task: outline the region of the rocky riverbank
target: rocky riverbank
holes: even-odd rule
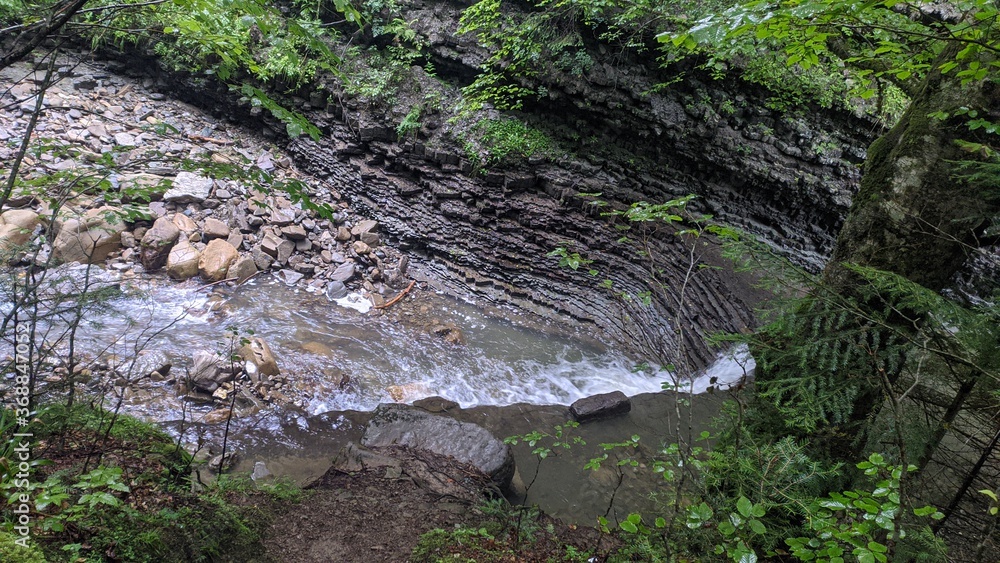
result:
[[[366,312],[378,309],[407,290],[407,257],[381,241],[380,224],[356,213],[335,191],[296,169],[280,149],[236,126],[215,120],[194,107],[169,99],[155,88],[112,74],[74,58],[64,58],[45,93],[33,135],[48,141],[44,149],[24,155],[19,179],[24,187],[15,189],[0,216],[0,246],[8,251],[10,264],[43,266],[69,262],[101,265],[109,274],[75,275],[86,270],[65,270],[68,276],[95,289],[107,283],[124,283],[165,276],[175,281],[202,284],[241,284],[262,273]],[[163,354],[148,350],[136,358],[93,358],[74,367],[83,380],[96,373],[128,381],[176,382],[181,391],[225,402],[237,377],[228,361],[207,350],[194,351],[186,378]],[[5,93],[0,110],[0,159],[12,161],[37,103],[37,94],[47,78],[24,63],[4,70],[2,80],[14,86]],[[281,390],[286,383],[266,342],[256,337],[238,348],[248,361],[241,401],[249,405],[290,400]],[[457,327],[431,327],[427,331],[461,341]],[[308,201],[291,202],[287,186],[294,186]],[[38,186],[44,186],[46,197],[36,197]],[[328,209],[319,213],[310,201]]]
[[[279,98],[288,106],[304,113],[323,133],[319,140],[285,137],[283,125],[231,92],[200,77],[164,70],[156,59],[143,53],[105,53],[117,60],[108,68],[138,76],[177,97],[254,128],[286,149],[297,163],[319,181],[318,190],[333,190],[382,227],[379,234],[420,262],[444,287],[457,294],[472,294],[480,303],[514,307],[575,326],[666,364],[683,356],[696,368],[715,358],[705,339],[714,332],[743,330],[754,323],[752,309],[762,295],[710,245],[701,246],[691,269],[690,246],[669,228],[633,227],[630,243],[579,193],[596,193],[619,210],[638,201],[658,202],[697,193],[696,208],[760,237],[812,270],[822,267],[857,183],[866,147],[878,125],[842,110],[781,111],[767,108],[768,92],[732,78],[716,80],[689,64],[663,71],[647,53],[615,52],[595,43],[582,46],[593,63],[582,73],[549,68],[544,83],[530,85],[547,93],[517,113],[506,114],[487,108],[472,117],[453,115],[461,91],[489,54],[469,35],[457,35],[460,5],[434,0],[419,0],[395,4],[391,16],[410,23],[423,60],[430,62],[437,75],[415,64],[381,70],[394,73],[377,96],[358,95],[356,86],[328,77]],[[481,137],[483,129],[512,120],[544,132],[551,150],[512,162],[501,162]],[[367,29],[349,31],[350,45],[362,48],[354,64],[362,82],[373,50],[388,39]],[[579,255],[589,267],[571,271],[547,254],[560,247]],[[697,283],[683,283],[690,271],[697,272]]]

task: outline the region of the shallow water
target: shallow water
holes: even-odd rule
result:
[[[164,351],[174,362],[174,370],[184,370],[196,349],[227,351],[227,330],[234,326],[242,335],[251,330],[270,345],[290,386],[283,391],[308,415],[333,410],[371,410],[379,403],[393,400],[389,387],[406,402],[434,394],[456,401],[464,407],[521,403],[567,405],[582,397],[619,389],[629,395],[660,391],[667,374],[634,370],[635,363],[624,355],[564,332],[526,328],[481,312],[473,306],[444,296],[421,295],[425,317],[459,327],[466,344],[454,345],[427,333],[419,322],[405,322],[363,313],[331,302],[323,295],[289,287],[272,278],[260,278],[238,288],[210,288],[161,282],[144,286],[142,294],[132,294],[113,300],[103,314],[89,315],[80,334],[82,348],[94,354],[116,341],[107,351],[126,358],[136,348]],[[167,387],[158,392],[134,396],[129,411],[168,421],[180,404]],[[344,390],[337,388],[338,372],[346,373],[352,381]]]

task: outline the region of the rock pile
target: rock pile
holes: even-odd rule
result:
[[[162,275],[180,282],[200,277],[200,283],[242,283],[265,271],[286,282],[339,299],[354,291],[377,305],[406,285],[406,258],[384,244],[379,223],[356,215],[334,189],[294,170],[288,157],[238,128],[212,119],[184,103],[166,100],[150,79],[141,85],[86,64],[67,63],[44,96],[43,110],[33,135],[47,137],[56,148],[46,153],[25,155],[19,174],[24,186],[47,182],[48,191],[16,188],[0,212],[0,259],[20,265],[96,264],[115,274],[115,281]],[[235,364],[208,351],[197,351],[179,371],[164,359],[135,361],[107,357],[94,360],[83,370],[95,383],[137,393],[152,383],[175,383],[184,394],[228,407],[233,392],[242,406],[261,406],[262,402],[288,403],[288,383],[267,343],[254,337],[239,351],[243,361]],[[10,162],[28,125],[43,79],[24,64],[0,70],[0,79],[16,86],[0,96],[0,160]],[[281,189],[293,184],[315,204],[332,212],[322,215]]]
[[[36,133],[55,140],[61,149],[37,157],[26,155],[20,174],[23,180],[52,179],[66,202],[59,206],[31,191],[15,191],[0,218],[0,248],[13,250],[35,240],[43,240],[37,257],[20,255],[12,258],[100,264],[122,272],[125,277],[161,272],[180,282],[199,275],[205,284],[231,280],[241,284],[261,271],[277,273],[283,281],[342,296],[351,288],[373,295],[376,305],[405,282],[398,270],[399,256],[383,244],[378,222],[355,216],[333,189],[309,187],[317,184],[291,167],[290,160],[254,139],[243,137],[240,130],[206,118],[183,103],[166,100],[149,80],[142,87],[84,64],[59,68],[59,79],[46,93]],[[0,109],[0,141],[16,141],[24,132],[42,80],[23,64],[5,70],[1,77],[11,82],[28,75],[4,97],[5,109]],[[313,203],[329,206],[334,212],[326,218],[293,201],[279,188],[293,182],[303,184]],[[13,143],[0,147],[0,160],[14,156]]]

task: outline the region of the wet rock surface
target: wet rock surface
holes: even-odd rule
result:
[[[440,416],[419,408],[401,404],[384,404],[375,410],[361,440],[362,446],[371,447],[402,446],[430,451],[436,454],[451,457],[474,466],[489,477],[502,490],[508,489],[515,472],[514,460],[509,447],[479,425],[459,422],[451,418]]]
[[[629,398],[623,393],[618,391],[610,393],[596,395],[575,401],[570,407],[569,412],[573,419],[581,423],[626,414],[630,411],[632,406]]]

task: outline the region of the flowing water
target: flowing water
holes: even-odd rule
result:
[[[155,281],[111,301],[103,311],[87,316],[79,334],[82,349],[94,355],[116,342],[104,352],[127,358],[137,348],[163,351],[181,373],[196,350],[225,351],[230,345],[227,335],[232,327],[244,334],[251,330],[270,345],[289,384],[283,391],[307,416],[333,410],[371,410],[381,402],[437,395],[456,401],[464,407],[521,403],[566,405],[590,395],[619,389],[629,395],[660,391],[667,374],[636,370],[634,361],[589,339],[551,329],[527,328],[483,313],[467,303],[423,292],[420,318],[373,316],[329,301],[324,295],[290,287],[266,276],[237,288],[200,288],[194,285]],[[167,384],[129,396],[128,411],[159,420],[175,419],[181,403]],[[427,319],[458,327],[466,343],[452,344],[430,334],[421,325]],[[339,389],[340,373],[350,376],[350,384]],[[703,389],[706,377],[695,384]]]
[[[454,416],[485,426],[499,437],[549,428],[569,418],[565,405],[589,395],[619,390],[634,397],[631,414],[578,428],[590,447],[564,452],[541,467],[529,449],[519,447],[514,450],[523,479],[537,481],[528,499],[553,515],[582,522],[608,509],[608,498],[615,498],[615,511],[652,507],[648,492],[667,486],[649,469],[661,444],[676,440],[681,428],[701,429],[717,411],[718,399],[710,394],[692,398],[712,386],[724,388],[741,380],[754,364],[745,349],[723,354],[698,377],[678,383],[678,393],[660,392],[670,373],[636,369],[634,360],[600,345],[592,335],[571,334],[549,325],[524,326],[457,300],[422,290],[409,298],[412,302],[383,316],[360,312],[359,301],[330,302],[324,295],[290,287],[272,277],[261,277],[239,287],[201,287],[192,282],[177,284],[163,279],[124,283],[125,292],[86,315],[78,333],[78,348],[85,356],[131,358],[139,349],[163,352],[181,374],[196,350],[226,350],[231,344],[227,334],[254,332],[270,345],[289,384],[282,390],[293,402],[235,419],[229,444],[241,454],[238,470],[250,470],[263,461],[271,472],[307,482],[323,474],[341,446],[359,438],[370,412],[378,403],[401,399],[407,402],[435,394],[456,401],[464,408]],[[221,442],[221,424],[190,425],[214,407],[186,402],[169,382],[154,383],[146,380],[125,393],[124,412],[162,422],[191,442]],[[612,471],[581,471],[599,443],[620,441],[631,435],[642,435],[644,446],[633,454],[644,460],[642,476],[619,487]],[[456,326],[464,337],[464,344],[452,344],[427,332],[425,324]],[[340,374],[348,374],[351,383],[339,389]],[[689,422],[677,421],[679,412],[692,413]]]

